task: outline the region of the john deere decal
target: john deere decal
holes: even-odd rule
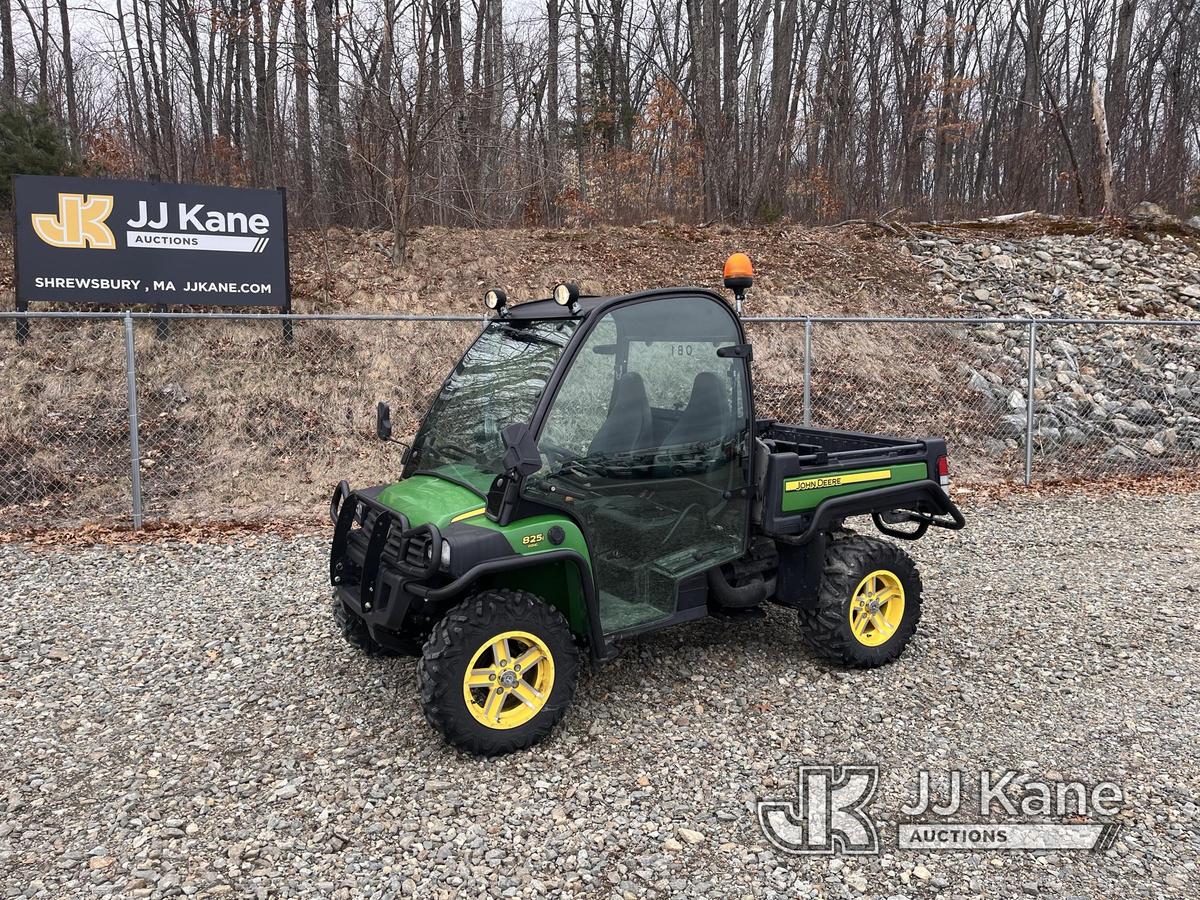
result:
[[[785,491],[792,492],[837,487],[849,484],[887,480],[893,476],[890,469],[839,475],[829,475],[793,480],[785,482]]]

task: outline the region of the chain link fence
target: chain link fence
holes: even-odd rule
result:
[[[399,472],[399,447],[380,442],[375,435],[375,405],[380,399],[390,402],[396,436],[412,435],[433,393],[480,328],[480,319],[465,321],[373,319],[293,321],[286,341],[281,320],[187,320],[170,322],[168,335],[154,321],[134,321],[136,382],[139,407],[143,506],[145,517],[175,520],[202,519],[296,518],[323,508],[336,481],[350,476],[356,482],[393,480]]]
[[[944,435],[949,443],[956,476],[982,480],[1009,480],[1022,476],[1026,409],[1024,397],[1027,365],[1026,329],[1020,324],[882,320],[749,322],[750,338],[755,348],[755,390],[759,415],[821,427],[904,436]],[[811,353],[805,368],[805,330]]]
[[[1094,481],[1116,476],[1151,476],[1200,465],[1200,322],[1155,322],[1075,320],[827,319],[802,320],[748,319],[756,351],[756,387],[761,415],[824,427],[907,436],[943,435],[948,441],[956,477],[976,481]]]
[[[17,342],[17,331],[25,322],[0,320],[0,385],[7,393],[0,405],[0,526],[35,523],[47,526],[130,516],[132,489],[126,348],[121,320],[39,320],[23,343]]]
[[[1054,479],[1068,477],[1096,480],[1119,474],[1151,475],[1200,464],[1200,382],[1196,369],[1200,359],[1200,330],[1187,326],[1129,325],[1105,328],[1089,324],[1063,323],[1039,328],[1035,427],[1032,444],[1038,477]]]
[[[101,521],[318,519],[334,483],[346,476],[358,484],[391,480],[398,473],[400,448],[379,442],[374,433],[375,402],[390,402],[396,436],[412,435],[433,392],[482,325],[482,318],[402,316],[108,315],[44,313],[0,316],[0,375],[11,394],[0,407],[0,531]],[[753,348],[757,415],[825,427],[908,436],[945,435],[959,481],[1043,481],[1161,473],[1200,464],[1200,322],[1176,322],[752,317],[745,320]]]

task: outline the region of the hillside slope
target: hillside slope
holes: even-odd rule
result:
[[[548,296],[557,282],[574,281],[590,294],[618,294],[659,286],[684,284],[720,288],[723,260],[735,250],[750,253],[758,275],[748,314],[926,314],[947,308],[937,294],[926,286],[923,269],[888,237],[858,229],[689,227],[648,225],[641,227],[601,227],[585,230],[480,230],[421,228],[409,241],[409,261],[398,270],[390,262],[390,234],[336,230],[294,236],[292,253],[295,302],[298,311],[379,311],[472,313],[481,310],[480,299],[486,288],[501,287],[516,301]]]
[[[336,230],[292,236],[296,312],[483,314],[481,295],[487,287],[502,286],[515,301],[547,295],[559,280],[577,280],[588,293],[618,293],[672,283],[719,287],[722,261],[734,249],[751,253],[760,276],[745,308],[748,315],[1025,316],[1200,320],[1200,257],[1188,241],[1165,233],[1054,234],[1031,227],[992,229],[861,225],[836,228],[698,228],[685,226],[511,231],[421,229],[411,237],[411,261],[399,270],[392,267],[386,235]],[[142,483],[148,515],[175,519],[315,516],[335,481],[376,482],[395,476],[399,450],[373,439],[374,402],[390,401],[398,437],[412,433],[431,393],[478,327],[478,322],[308,322],[296,325],[294,343],[284,345],[278,322],[175,322],[161,338],[149,321],[136,330]],[[1022,473],[1028,396],[1027,328],[1019,325],[817,323],[813,327],[811,410],[815,425],[899,434],[947,436],[958,476],[978,481],[1014,480]],[[0,406],[0,530],[7,524],[126,517],[129,509],[128,410],[120,323],[35,322],[28,344],[17,345],[11,328],[0,329],[0,382],[9,387]],[[1038,332],[1035,432],[1035,478],[1086,477],[1153,472],[1200,461],[1200,327],[1042,325]],[[804,328],[800,323],[750,325],[759,415],[799,421],[804,414]],[[11,257],[0,248],[0,286],[11,309]]]

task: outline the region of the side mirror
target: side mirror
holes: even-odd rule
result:
[[[391,438],[392,430],[392,425],[389,405],[385,402],[379,402],[377,405],[376,428],[378,438],[382,441],[387,441]]]
[[[541,468],[541,458],[537,445],[527,424],[523,423],[516,423],[501,429],[501,435],[505,448],[502,464],[506,471],[514,471],[521,477],[529,475]]]

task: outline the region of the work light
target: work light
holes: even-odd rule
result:
[[[499,312],[502,314],[507,302],[507,298],[506,294],[503,290],[491,289],[485,293],[484,298],[485,305],[488,309]]]
[[[565,282],[555,286],[553,294],[554,301],[561,306],[568,307],[572,313],[576,313],[578,309],[579,288],[575,283]]]

